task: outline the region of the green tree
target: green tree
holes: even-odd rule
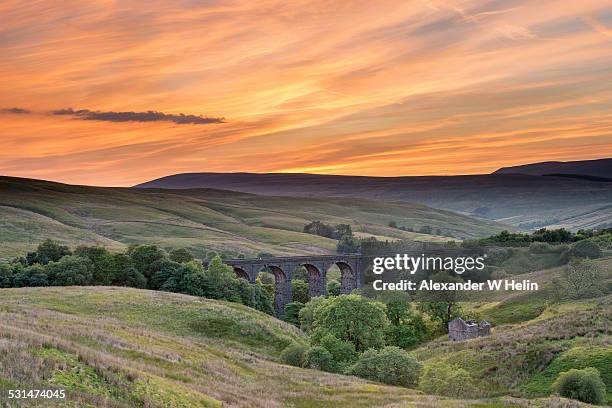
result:
[[[252,285],[247,280],[239,278],[234,278],[233,282],[236,287],[241,299],[241,303],[245,305],[274,316],[273,301],[273,295],[269,294],[267,290],[262,286],[258,284]]]
[[[161,287],[162,290],[176,292],[181,292],[192,295],[216,299],[221,299],[228,300],[226,290],[228,285],[227,280],[231,278],[217,269],[224,266],[219,256],[216,256],[212,265],[213,271],[219,272],[218,281],[214,281],[217,277],[212,275],[208,270],[204,270],[203,266],[199,262],[193,261],[179,265],[177,269]],[[237,294],[233,297],[233,301],[240,301],[239,295]]]
[[[21,269],[13,276],[13,283],[15,287],[35,287],[48,286],[50,282],[47,272],[47,267],[40,264],[35,264]]]
[[[313,338],[322,338],[326,335],[330,334],[341,340],[353,343],[357,351],[363,351],[369,348],[380,348],[384,346],[384,333],[389,323],[385,313],[385,307],[382,303],[369,300],[361,296],[352,294],[330,298],[314,311],[314,327]]]
[[[184,263],[189,262],[195,260],[194,256],[186,249],[184,248],[178,248],[180,249],[175,249],[170,252],[169,255],[169,259],[175,262],[180,263]]]
[[[314,329],[315,315],[315,311],[324,304],[328,302],[330,299],[320,296],[311,299],[304,307],[300,310],[299,315],[300,328],[306,333],[310,334]]]
[[[344,236],[348,236],[352,237],[353,235],[352,229],[350,225],[348,224],[337,224],[334,229],[334,231],[332,235],[332,238],[337,239],[339,239]]]
[[[408,348],[413,346],[424,340],[428,336],[428,332],[426,324],[421,314],[412,310],[412,306],[408,301],[401,299],[396,299],[386,302],[386,310],[387,316],[391,324],[386,329],[385,334],[386,344],[400,347],[401,348]]]
[[[92,283],[93,275],[92,271],[93,265],[89,259],[77,256],[65,256],[56,262],[50,262],[47,267],[48,276],[51,284],[58,286],[89,285]]]
[[[327,284],[327,291],[329,295],[334,296],[339,296],[341,293],[341,283],[336,280],[330,280]]]
[[[357,360],[358,355],[353,344],[349,342],[341,340],[330,334],[328,334],[319,340],[318,344],[330,352],[336,364],[336,368],[339,373],[343,372],[352,364]]]
[[[13,287],[13,268],[10,264],[0,263],[0,288],[8,288]]]
[[[583,369],[570,369],[569,371],[560,373],[553,386],[557,393],[562,396],[591,404],[602,405],[606,403],[606,385],[601,379],[599,371],[591,366]]]
[[[111,254],[111,267],[113,279],[112,284],[116,286],[126,286],[130,287],[143,288],[147,286],[147,281],[143,274],[138,271],[134,266],[130,257],[125,254]]]
[[[311,348],[306,352],[305,359],[304,367],[329,372],[337,372],[337,365],[332,356],[330,352],[326,349],[320,346],[316,346]]]
[[[36,252],[27,254],[28,264],[31,265],[35,263],[39,263],[45,265],[51,262],[56,262],[60,260],[63,256],[72,255],[70,250],[66,245],[62,245],[55,241],[50,239],[47,239],[42,243],[38,246]]]
[[[300,302],[293,301],[285,305],[284,309],[285,313],[282,318],[285,322],[295,325],[299,328],[299,314],[300,310],[304,307],[304,303]]]
[[[341,236],[337,245],[337,253],[358,253],[360,250],[360,242],[352,234],[350,235],[346,234]]]
[[[181,273],[182,265],[179,263],[166,258],[162,258],[154,262],[150,265],[149,269],[152,274],[148,286],[152,289],[159,289],[166,285],[166,290],[175,292],[179,290],[183,273]],[[165,284],[172,279],[172,283]]]
[[[388,346],[381,350],[370,349],[366,351],[361,355],[356,363],[349,369],[348,374],[387,384],[407,387],[411,387],[417,384],[421,370],[421,366],[419,362],[398,347]]]
[[[89,259],[92,263],[92,284],[97,285],[111,285],[115,278],[114,273],[112,256],[104,247],[96,246],[78,246],[73,254],[80,257]]]
[[[299,302],[303,304],[307,303],[310,299],[309,290],[309,286],[307,282],[303,280],[298,279],[294,279],[291,283],[292,289],[292,300],[295,302]]]
[[[165,254],[163,250],[154,245],[139,245],[128,248],[128,254],[132,261],[133,266],[149,281],[155,271],[151,267],[155,262],[165,258]]]
[[[460,316],[461,310],[459,304],[460,296],[460,292],[456,290],[435,290],[433,291],[423,291],[419,297],[420,302],[418,307],[421,311],[426,313],[434,320],[438,322],[442,332],[448,332],[448,323],[456,317]],[[464,281],[460,278],[452,275],[447,272],[439,272],[433,276],[431,280],[436,283],[459,283]]]

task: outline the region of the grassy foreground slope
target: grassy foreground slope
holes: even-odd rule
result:
[[[335,224],[342,223],[351,224],[357,236],[374,236],[384,239],[449,240],[445,237],[409,232],[387,226],[391,220],[399,225],[418,229],[426,224],[460,238],[489,235],[503,230],[502,224],[476,219],[416,204],[384,202],[364,199],[271,197],[217,190],[156,190],[75,186],[36,180],[0,176],[0,258],[17,255],[32,249],[45,237],[53,238],[73,246],[79,244],[98,244],[113,248],[121,248],[133,243],[150,243],[165,248],[185,247],[202,258],[206,249],[253,256],[261,252],[277,255],[316,253],[328,253],[335,250],[336,240],[303,233],[304,225],[314,220]]]
[[[588,367],[597,367],[606,385],[608,404],[612,404],[612,295],[578,300],[567,299],[553,303],[550,296],[554,283],[553,278],[560,276],[563,266],[516,276],[518,280],[527,279],[540,285],[540,290],[536,292],[484,292],[474,295],[464,306],[475,311],[483,318],[492,322],[494,326],[491,336],[459,342],[449,342],[444,338],[429,343],[411,352],[426,366],[441,360],[467,370],[472,376],[478,389],[478,396],[512,395],[516,397],[531,398],[553,394],[552,385],[559,374],[572,368],[580,369]],[[600,283],[602,288],[612,284],[612,257],[597,259],[595,263],[606,273]]]
[[[435,341],[413,352],[426,365],[441,360],[465,369],[473,376],[480,396],[511,395],[519,397],[531,397],[549,395],[553,392],[551,387],[560,372],[575,368],[595,367],[599,369],[608,390],[608,403],[612,402],[612,350],[610,346],[612,339],[612,296],[594,301],[569,303],[545,309],[542,316],[522,323],[497,326],[492,336],[460,342]]]
[[[212,407],[229,406],[252,407],[490,407],[558,406],[559,400],[540,400],[530,401],[508,398],[483,401],[459,401],[425,395],[409,389],[379,385],[355,378],[286,366],[275,362],[281,349],[291,341],[304,342],[305,338],[292,326],[240,305],[169,293],[122,288],[96,287],[64,287],[56,288],[2,289],[0,299],[0,403],[6,402],[7,390],[19,388],[65,388],[69,399],[63,402],[38,400],[32,406],[143,407]]]

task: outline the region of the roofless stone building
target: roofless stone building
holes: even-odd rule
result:
[[[491,333],[491,324],[484,320],[479,323],[475,320],[468,320],[466,321],[459,317],[458,317],[449,322],[448,326],[449,332],[449,340],[456,341],[460,341],[490,335]]]

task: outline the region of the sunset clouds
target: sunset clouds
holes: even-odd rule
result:
[[[212,1],[156,2],[1,2],[0,7],[0,117],[0,173],[86,184],[130,185],[172,173],[202,171],[305,172],[380,175],[457,174],[489,172],[501,166],[546,160],[585,159],[612,156],[612,10],[607,1],[554,2],[550,1],[261,1],[253,2]],[[70,115],[52,114],[72,106]]]

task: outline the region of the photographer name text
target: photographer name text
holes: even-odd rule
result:
[[[424,280],[417,282],[405,279],[397,282],[385,282],[382,280],[376,280],[372,282],[373,289],[377,291],[487,291],[536,291],[540,289],[538,283],[527,280],[512,280],[506,279],[492,280],[488,280],[484,282],[473,282],[469,280],[465,282],[435,282],[431,280]]]

